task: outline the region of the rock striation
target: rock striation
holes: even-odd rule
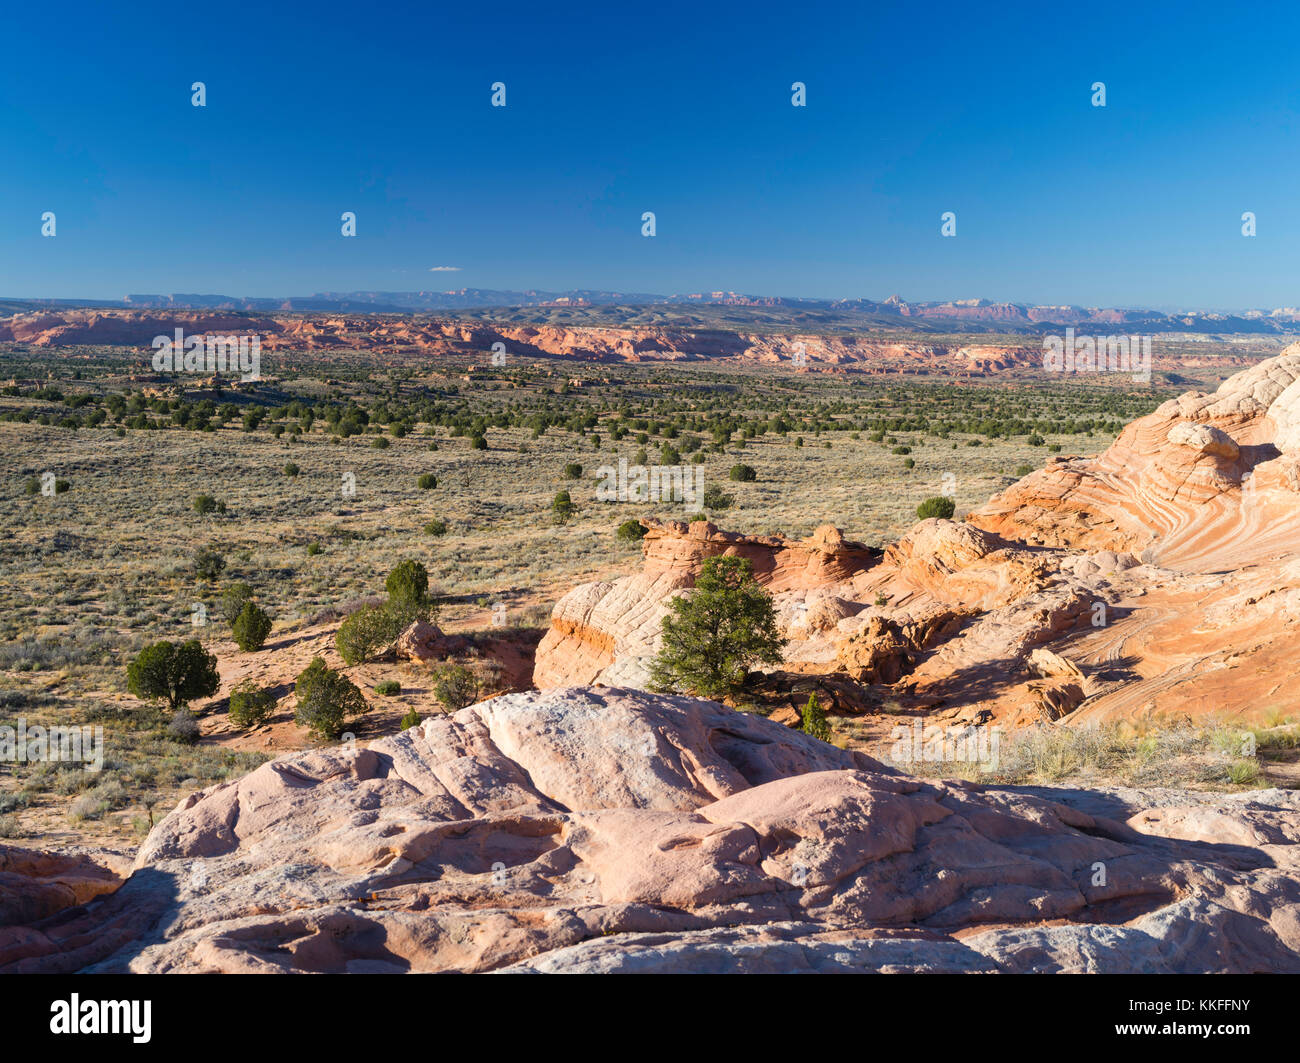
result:
[[[1300,680],[1287,659],[1300,633],[1300,343],[1226,380],[1214,394],[1188,393],[1131,424],[1098,458],[1056,458],[959,521],[924,519],[881,554],[823,526],[806,542],[728,534],[709,524],[654,524],[645,537],[642,572],[575,588],[561,599],[537,654],[533,681],[541,688],[577,683],[644,686],[670,599],[689,592],[702,559],[721,552],[751,557],[758,579],[773,594],[782,634],[789,639],[782,671],[850,680],[867,688],[844,703],[868,707],[889,700],[917,709],[941,709],[959,723],[980,717],[1011,725],[1125,719],[1145,715],[1262,719],[1300,701]],[[1048,651],[1079,674],[1044,675],[1031,658]]]
[[[571,688],[501,696],[362,748],[346,746],[283,756],[244,777],[189,796],[147,837],[128,880],[114,893],[23,927],[0,930],[0,971],[174,972],[693,971],[1300,971],[1300,795],[1278,790],[1228,796],[1154,791],[1051,791],[921,782],[772,722],[703,701],[614,689]]]

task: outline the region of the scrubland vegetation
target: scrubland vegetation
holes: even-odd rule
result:
[[[422,614],[450,631],[490,628],[499,609],[510,627],[541,628],[555,599],[576,583],[627,571],[637,555],[643,517],[698,519],[680,502],[604,502],[595,497],[600,468],[620,463],[702,468],[704,514],[736,532],[805,535],[826,521],[872,546],[890,542],[949,498],[958,516],[1054,454],[1095,453],[1176,389],[1096,387],[1073,383],[955,382],[711,367],[543,364],[475,370],[365,354],[264,361],[262,382],[235,388],[187,378],[140,379],[144,357],[117,349],[77,353],[9,348],[0,357],[0,449],[6,458],[0,492],[0,560],[6,609],[0,615],[0,724],[103,722],[111,753],[101,778],[55,765],[0,765],[0,830],[21,833],[34,810],[73,814],[77,831],[130,839],[184,788],[245,772],[266,755],[227,750],[201,737],[185,704],[170,700],[165,714],[129,694],[126,665],[158,642],[231,645],[263,655],[309,624],[347,619],[338,645],[346,660],[365,660],[390,645],[397,624]],[[319,669],[311,684],[343,703],[299,721],[325,741],[372,702],[395,704],[404,727],[419,721],[398,679],[341,693]],[[431,676],[430,689],[444,710],[474,701],[484,682],[483,673],[451,662]],[[426,598],[403,605],[376,595],[382,576],[407,558],[427,575]],[[267,692],[245,685],[227,708],[248,728],[265,719]]]

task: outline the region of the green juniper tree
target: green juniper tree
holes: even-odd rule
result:
[[[355,684],[342,673],[329,668],[322,658],[316,657],[297,678],[295,685],[297,700],[295,720],[320,738],[337,739],[350,721],[369,711],[370,707]]]
[[[179,644],[164,640],[144,648],[128,667],[128,691],[138,697],[151,700],[165,700],[169,709],[175,712],[192,700],[216,693],[220,682],[217,670],[217,658],[203,649],[196,638]]]
[[[691,591],[670,601],[670,613],[662,621],[662,648],[650,667],[652,689],[670,692],[687,692],[710,698],[722,697],[740,690],[750,666],[756,663],[780,664],[785,640],[778,633],[772,599],[755,581],[750,560],[730,555],[706,559]]]
[[[832,732],[824,710],[815,692],[812,692],[801,713],[802,728],[805,733],[822,741],[829,742],[832,737]]]

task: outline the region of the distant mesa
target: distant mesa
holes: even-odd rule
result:
[[[189,293],[127,295],[122,300],[0,299],[0,311],[62,310],[82,308],[164,310],[220,310],[265,313],[361,313],[416,314],[505,311],[544,322],[546,312],[573,310],[608,313],[612,319],[637,310],[665,315],[666,320],[695,306],[703,312],[741,314],[746,310],[798,313],[821,323],[863,328],[900,328],[971,332],[1022,332],[1038,335],[1055,328],[1073,327],[1160,333],[1273,335],[1300,331],[1300,308],[1247,309],[1234,314],[1215,311],[1164,312],[1147,309],[1028,304],[975,298],[944,301],[907,301],[896,293],[881,301],[866,299],[817,299],[754,295],[722,290],[667,295],[580,288],[560,291],[463,288],[454,290],[402,292],[386,291],[321,292],[306,295],[263,297]]]

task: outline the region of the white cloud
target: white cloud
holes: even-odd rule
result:
[[[462,267],[448,266],[434,266],[429,269],[430,272],[451,272],[460,271]]]

